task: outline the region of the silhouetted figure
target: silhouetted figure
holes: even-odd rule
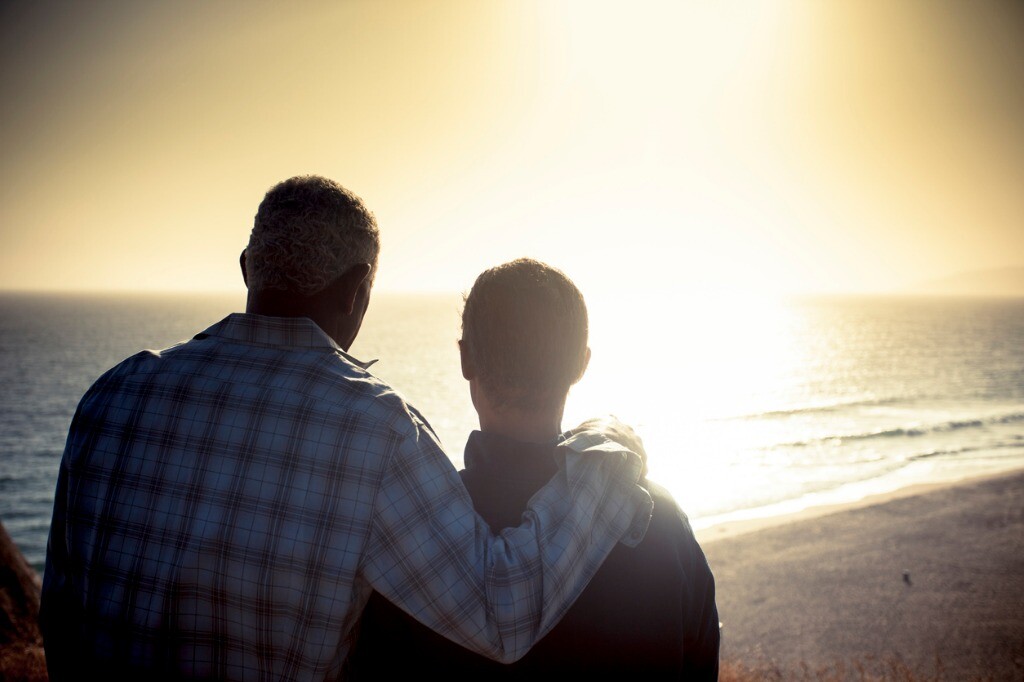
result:
[[[617,546],[564,619],[520,661],[507,667],[484,659],[423,628],[378,593],[370,600],[352,662],[359,679],[417,679],[428,669],[441,680],[554,679],[555,673],[577,680],[591,673],[595,679],[666,679],[717,680],[719,639],[714,580],[687,520],[667,491],[647,482],[654,500],[653,516],[645,538],[635,547]],[[581,378],[589,361],[587,312],[581,293],[563,273],[537,261],[521,259],[481,273],[466,301],[460,345],[462,366],[482,428],[470,435],[465,452],[465,469],[460,472],[475,506],[495,532],[516,522],[533,494],[557,471],[562,415],[569,387]]]
[[[300,177],[272,187],[259,207],[241,266],[249,292],[245,314],[234,313],[189,340],[162,352],[141,351],[104,374],[82,398],[72,423],[59,473],[48,548],[40,617],[51,679],[334,679],[342,674],[360,616],[374,588],[444,634],[502,661],[518,659],[573,600],[616,542],[630,531],[646,528],[651,498],[636,485],[641,459],[594,428],[581,431],[562,471],[534,500],[528,523],[499,539],[491,534],[424,418],[347,351],[361,327],[377,265],[379,238],[375,219],[359,198],[326,178]],[[590,445],[604,445],[613,453],[590,452]]]

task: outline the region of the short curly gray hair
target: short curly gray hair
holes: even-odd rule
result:
[[[368,210],[359,197],[332,180],[319,176],[309,175],[290,178],[276,185],[267,192],[258,209],[246,252],[246,268],[249,289],[255,291],[275,289],[310,295],[317,293],[354,265],[364,263],[371,264],[371,277],[375,274],[380,245],[379,232],[374,215]]]

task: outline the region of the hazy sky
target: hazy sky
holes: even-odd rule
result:
[[[360,194],[378,217],[385,242],[378,285],[382,289],[464,290],[484,267],[525,254],[560,265],[588,292],[692,291],[718,287],[764,291],[877,291],[959,271],[1024,264],[1024,3],[974,0],[630,2],[468,2],[88,2],[0,2],[0,289],[242,289],[236,263],[262,195],[275,181],[306,172],[330,176]]]

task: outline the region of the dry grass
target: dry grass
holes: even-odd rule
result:
[[[785,667],[775,662],[765,662],[750,666],[745,664],[723,661],[720,672],[720,682],[954,682],[954,678],[945,674],[941,659],[937,657],[930,670],[913,669],[899,658],[845,662],[839,661],[821,668],[814,668],[803,662],[793,667]],[[9,645],[0,648],[0,680],[31,682],[44,682],[48,680],[43,649],[37,645],[21,647]],[[974,682],[991,682],[994,677],[974,678]]]
[[[914,668],[898,658],[856,660],[850,661],[838,660],[824,667],[813,667],[804,662],[791,666],[783,666],[774,661],[758,663],[752,666],[742,663],[722,661],[719,682],[961,682],[961,678],[947,676],[941,658],[937,656],[933,664],[925,668]],[[993,677],[972,678],[973,682],[990,682]]]
[[[24,682],[46,682],[48,678],[43,647],[36,645],[27,645],[16,643],[10,643],[0,647],[0,680],[4,680]]]

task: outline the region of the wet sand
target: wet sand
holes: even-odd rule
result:
[[[884,661],[900,660],[919,673],[935,675],[939,659],[943,679],[1024,680],[1024,471],[923,490],[902,491],[841,510],[812,510],[793,519],[735,524],[698,533],[716,578],[720,619],[723,623],[722,660],[753,666],[773,665],[794,671],[802,662],[815,669],[841,662],[858,662],[881,666]]]

